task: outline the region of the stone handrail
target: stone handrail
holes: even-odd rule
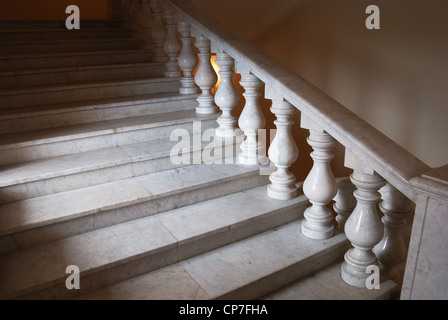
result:
[[[163,3],[172,10],[176,17],[187,23],[208,39],[221,50],[231,56],[237,63],[244,64],[250,71],[254,75],[304,114],[308,116],[361,161],[376,172],[407,197],[415,203],[417,196],[417,192],[409,181],[413,178],[421,175],[430,170],[430,167],[415,157],[389,138],[348,109],[308,82],[241,37],[230,31],[185,0],[167,0]]]

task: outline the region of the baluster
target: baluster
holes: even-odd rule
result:
[[[165,77],[178,77],[182,76],[182,72],[179,68],[177,57],[181,48],[181,43],[178,37],[176,24],[171,10],[166,9],[164,19],[165,17],[166,27],[167,32],[166,39],[164,45],[164,50],[168,57],[168,61],[166,64],[166,72],[164,73]]]
[[[303,184],[303,191],[312,205],[305,210],[304,217],[301,228],[303,235],[313,239],[326,239],[332,237],[334,233],[333,212],[326,207],[337,193],[337,184],[330,168],[330,161],[334,156],[331,150],[336,146],[336,140],[317,125],[313,120],[302,114],[301,127],[309,130],[310,134],[307,140],[308,144],[315,150],[310,154],[314,162],[311,170]]]
[[[201,90],[201,95],[197,99],[199,105],[196,109],[197,114],[211,114],[215,113],[219,111],[218,107],[214,104],[214,97],[211,90],[216,83],[218,78],[216,73],[213,68],[210,60],[211,58],[211,46],[210,41],[205,36],[201,35],[196,38],[196,46],[199,50],[199,54],[200,62],[199,66],[194,77],[195,82]]]
[[[277,131],[275,136],[271,143],[268,153],[269,158],[278,169],[270,175],[271,184],[267,185],[267,193],[269,197],[280,200],[294,199],[297,195],[297,187],[295,184],[295,176],[289,171],[289,167],[298,159],[298,149],[292,136],[291,132],[291,128],[294,123],[293,117],[298,110],[281,96],[276,93],[269,86],[265,86],[265,98],[272,100],[272,105],[270,109],[277,119],[273,122],[277,126]]]
[[[198,64],[198,58],[196,54],[193,49],[191,33],[190,25],[183,21],[178,21],[178,30],[181,35],[182,48],[179,54],[178,59],[178,63],[184,74],[183,79],[182,77],[181,82],[182,86],[179,91],[182,94],[195,94],[199,93],[199,89],[196,85],[194,79],[193,72]]]
[[[150,7],[152,12],[153,20],[152,28],[151,32],[151,36],[154,42],[153,54],[152,59],[155,62],[166,62],[167,58],[164,52],[164,44],[166,36],[166,30],[164,24],[163,17],[163,13],[159,5],[159,0],[150,0]],[[144,2],[141,4],[145,4]]]
[[[237,63],[237,72],[241,74],[241,79],[240,83],[244,89],[245,105],[238,121],[239,127],[244,133],[245,139],[241,144],[241,152],[238,157],[239,163],[249,165],[264,164],[268,162],[265,152],[265,141],[258,141],[258,130],[265,128],[265,118],[259,107],[258,100],[261,94],[260,94],[259,90],[263,83],[244,66],[243,64]]]
[[[338,229],[342,232],[344,232],[345,223],[350,215],[354,209],[356,205],[356,199],[353,194],[356,188],[351,181],[349,177],[345,177],[337,180],[338,189],[337,193],[334,199],[333,210],[337,213],[336,220],[338,224]]]
[[[346,152],[345,165],[354,170],[351,176],[351,181],[358,188],[354,193],[357,203],[355,208],[345,224],[345,234],[353,246],[344,256],[345,261],[341,267],[341,276],[344,281],[350,285],[360,288],[366,288],[366,282],[367,278],[370,274],[366,272],[367,267],[373,265],[377,265],[377,259],[372,250],[377,243],[382,239],[384,228],[379,216],[376,206],[381,197],[378,191],[381,187],[385,185],[385,180],[369,167],[363,164],[350,152]]]
[[[406,218],[411,215],[412,209],[411,201],[390,184],[387,184],[379,190],[382,197],[380,204],[380,209],[384,215],[381,219],[384,225],[384,234],[382,240],[372,249],[378,260],[380,269],[384,278],[390,278],[399,283],[402,274],[400,268],[405,261],[407,256],[407,246],[402,232],[407,223]]]
[[[220,68],[219,73],[221,77],[221,82],[215,95],[215,103],[222,111],[222,115],[217,120],[219,126],[215,131],[217,136],[222,137],[232,137],[241,134],[241,131],[236,127],[237,121],[236,117],[232,115],[232,111],[239,102],[239,95],[232,81],[234,73],[233,69],[234,65],[234,61],[232,57],[218,49],[216,63]]]

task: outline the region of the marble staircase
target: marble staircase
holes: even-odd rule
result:
[[[374,299],[387,297],[395,286],[389,281],[380,290],[368,291],[351,287],[342,281],[334,266],[339,267],[349,242],[342,232],[327,240],[312,240],[300,234],[300,224],[309,201],[301,191],[302,183],[297,183],[298,197],[280,201],[266,196],[267,175],[260,174],[261,165],[245,165],[236,163],[240,141],[222,139],[222,164],[196,163],[207,146],[207,141],[194,141],[183,151],[193,161],[186,163],[173,162],[171,153],[178,141],[169,138],[176,129],[189,135],[217,127],[217,114],[200,114],[196,112],[198,94],[179,94],[180,78],[164,76],[165,64],[153,61],[147,47],[119,22],[87,22],[81,33],[65,30],[61,23],[19,22],[1,22],[0,67],[0,299],[329,299],[345,297],[352,299]],[[66,287],[67,269],[71,264],[80,268],[80,288],[70,290]]]

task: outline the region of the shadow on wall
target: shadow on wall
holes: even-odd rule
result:
[[[69,16],[65,12],[68,5],[77,5],[80,9],[81,19],[106,19],[108,12],[108,4],[109,0],[38,0],[17,0],[13,1],[2,1],[0,13],[0,20],[58,20],[65,19]]]

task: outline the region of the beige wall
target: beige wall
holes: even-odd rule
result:
[[[278,20],[274,27],[256,37],[255,44],[343,104],[430,166],[440,166],[448,163],[448,1],[444,0],[312,0]],[[248,15],[248,1],[254,5],[258,2],[246,0],[242,10],[235,10],[226,20],[223,13],[228,11],[222,9],[220,13],[207,8],[208,13],[216,14],[221,22],[237,31],[241,24],[241,15]],[[365,26],[366,15],[365,10],[369,4],[377,4],[380,9],[381,29],[368,31]],[[238,21],[236,27],[232,25],[232,20]]]
[[[107,15],[107,4],[108,0],[2,0],[0,14],[0,19],[24,20],[57,19],[65,19],[69,16],[65,12],[66,7],[70,5],[77,5],[80,9],[81,19],[104,19]]]

